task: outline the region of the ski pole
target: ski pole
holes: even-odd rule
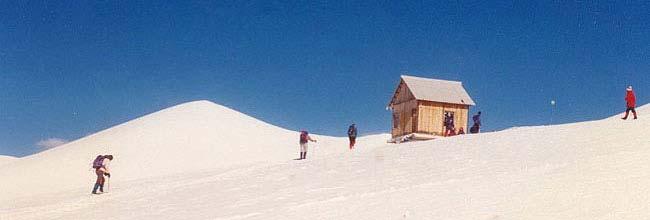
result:
[[[110,179],[112,178],[108,177],[107,176],[106,182],[107,180],[107,187],[106,192],[109,192],[110,190]]]

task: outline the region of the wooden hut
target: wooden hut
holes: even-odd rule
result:
[[[469,107],[475,104],[460,82],[417,77],[402,75],[400,82],[392,97],[388,107],[392,112],[392,134],[393,140],[399,140],[398,138],[406,136],[410,138],[419,139],[431,139],[437,136],[441,136],[445,133],[443,123],[445,113],[453,114],[456,130],[462,127],[467,133],[468,127],[468,115]]]

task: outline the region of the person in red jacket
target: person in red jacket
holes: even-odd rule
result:
[[[634,93],[632,89],[632,86],[628,86],[627,91],[626,97],[625,99],[627,103],[627,107],[625,115],[625,116],[621,119],[626,120],[628,116],[631,110],[634,116],[634,119],[637,119],[637,115],[635,109],[636,102]]]

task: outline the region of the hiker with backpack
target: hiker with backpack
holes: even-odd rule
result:
[[[308,133],[307,131],[301,131],[300,136],[300,142],[299,140],[300,146],[300,160],[305,159],[306,159],[306,157],[308,149],[308,143],[309,141],[313,142],[317,142],[316,140],[311,138]]]
[[[95,169],[95,173],[97,177],[95,184],[92,191],[92,194],[100,194],[104,192],[104,186],[105,180],[106,180],[104,176],[110,178],[110,172],[109,165],[112,160],[113,160],[113,156],[111,155],[98,155],[93,162],[93,168]],[[99,190],[99,193],[96,191]]]
[[[635,95],[632,89],[632,86],[628,86],[628,87],[626,90],[626,97],[625,99],[627,104],[627,108],[625,112],[625,116],[621,119],[626,120],[628,116],[630,111],[632,111],[635,120],[636,118],[637,120],[637,115],[635,109],[636,104],[636,100]]]
[[[354,149],[354,146],[356,142],[357,130],[356,126],[354,123],[350,125],[347,133],[349,138],[349,149],[352,150]]]
[[[480,132],[481,121],[480,119],[481,113],[480,110],[477,114],[472,117],[474,125],[470,128],[470,133],[475,134]]]

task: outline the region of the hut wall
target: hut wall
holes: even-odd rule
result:
[[[391,132],[393,137],[412,133],[417,129],[417,121],[418,110],[417,106],[418,102],[403,82],[401,82],[396,92],[393,102],[392,107],[393,111],[392,132]]]
[[[414,125],[417,125],[416,121],[417,121],[417,100],[412,100],[410,101],[404,102],[393,106],[393,117],[398,117],[393,119],[393,123],[396,123],[397,121],[397,126],[393,125],[392,134],[394,136],[398,136],[406,134],[414,133]]]
[[[444,131],[444,125],[443,127],[444,117],[444,112],[453,112],[454,114],[455,127],[457,131],[461,126],[467,133],[468,107],[469,106],[463,105],[442,103],[426,101],[419,101],[419,110],[418,133],[424,133],[438,135],[442,135]]]
[[[438,135],[442,135],[443,131],[443,113],[444,113],[442,104],[438,103],[420,101],[419,109],[420,115],[419,128],[419,132],[424,133]]]

